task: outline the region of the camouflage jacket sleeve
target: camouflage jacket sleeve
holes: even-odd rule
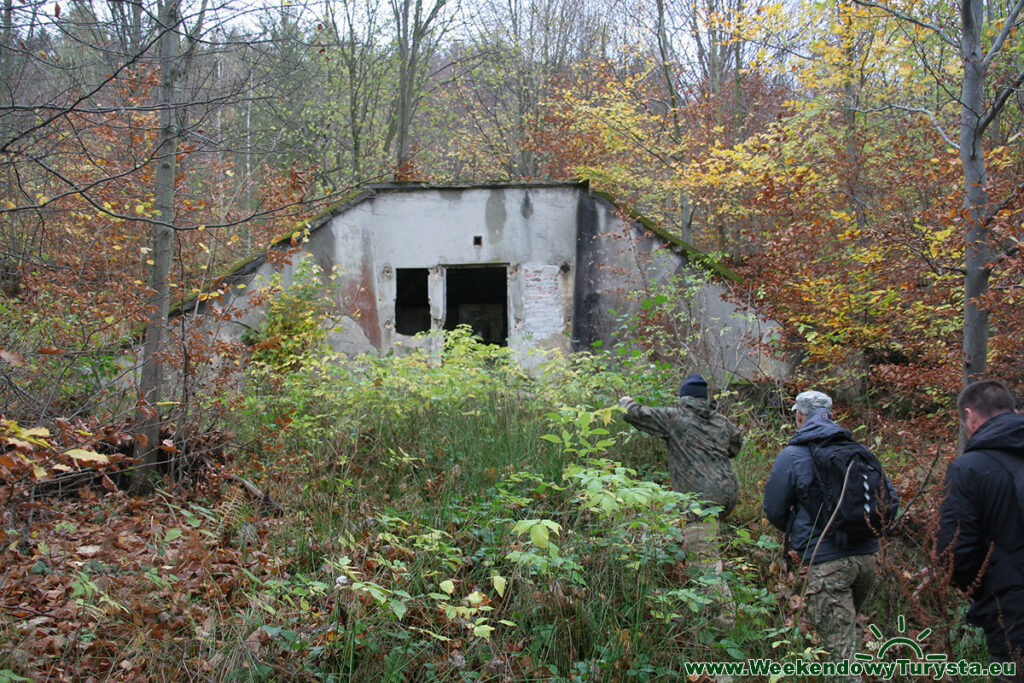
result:
[[[730,459],[735,458],[739,453],[742,447],[743,439],[741,431],[727,418],[720,415],[725,425],[729,435],[729,441],[727,454]]]
[[[675,409],[644,406],[631,399],[619,402],[626,411],[624,417],[626,421],[637,428],[656,436],[667,439],[672,432],[669,423],[670,417],[669,412],[678,413]]]
[[[739,431],[725,416],[713,411],[707,400],[690,397],[680,397],[674,407],[644,407],[625,396],[619,403],[626,410],[625,420],[641,430],[664,439],[667,447],[667,463],[673,490],[681,492],[694,492],[702,499],[722,507],[720,519],[726,518],[738,502],[738,480],[729,462],[729,458],[735,457],[743,441]]]

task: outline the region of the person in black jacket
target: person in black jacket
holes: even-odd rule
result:
[[[963,430],[968,439],[963,453],[950,464],[945,480],[946,493],[940,509],[940,525],[937,540],[937,555],[941,564],[952,569],[951,580],[955,585],[970,592],[972,604],[967,614],[967,622],[983,629],[992,661],[1017,663],[1016,680],[1024,680],[1022,669],[1024,646],[1024,417],[1016,412],[1014,398],[1003,384],[993,381],[980,381],[967,385],[958,398],[957,407]]]
[[[807,570],[807,613],[833,662],[852,661],[858,649],[857,615],[875,581],[875,558],[879,545],[876,537],[846,544],[839,543],[834,533],[826,532],[827,522],[811,502],[815,473],[810,446],[840,435],[852,438],[850,432],[834,422],[831,415],[832,399],[826,394],[816,391],[804,391],[797,396],[793,408],[797,431],[777,457],[765,486],[763,507],[767,520],[785,533],[787,547],[796,553]],[[889,520],[894,517],[898,505],[898,496],[887,476],[885,482]]]

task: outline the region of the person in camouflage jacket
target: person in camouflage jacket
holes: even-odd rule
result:
[[[697,373],[688,377],[681,386],[677,405],[669,407],[647,407],[624,395],[618,403],[625,411],[625,420],[638,429],[662,438],[667,444],[669,469],[672,486],[675,491],[695,494],[702,500],[723,508],[716,518],[697,518],[687,514],[683,521],[683,545],[704,573],[722,574],[723,567],[719,549],[720,523],[731,513],[738,500],[738,479],[729,461],[738,454],[742,445],[742,435],[737,427],[709,405],[706,380]],[[732,631],[735,621],[735,604],[728,584],[721,580],[700,588],[711,596],[711,601],[705,608],[711,623],[724,632]]]
[[[729,461],[738,454],[742,445],[742,436],[738,428],[727,418],[713,409],[708,401],[707,384],[701,375],[695,374],[688,377],[681,386],[677,405],[669,407],[650,407],[641,405],[628,396],[621,397],[619,404],[626,411],[624,419],[638,429],[662,438],[667,443],[669,471],[673,489],[679,492],[692,492],[707,502],[723,506],[718,518],[723,521],[735,507],[738,497],[738,479]]]

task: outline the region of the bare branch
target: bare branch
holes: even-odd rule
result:
[[[981,135],[1000,113],[1003,109],[1010,96],[1017,92],[1024,82],[1024,70],[1021,70],[1011,83],[1000,89],[993,101],[986,115],[979,120],[978,129],[978,135]]]
[[[1024,181],[1015,187],[1003,200],[991,207],[985,219],[985,224],[988,225],[996,216],[1010,205],[1013,201],[1024,193]],[[1015,244],[1014,250],[1019,251],[1020,247]]]
[[[929,109],[917,107],[912,107],[896,104],[892,104],[884,106],[867,109],[861,108],[854,109],[859,113],[870,113],[893,110],[923,114],[927,115],[935,129],[946,143],[953,149],[959,150],[960,146],[959,143],[954,141],[943,129],[940,123],[933,112]]]
[[[983,60],[983,68],[987,68],[997,56],[1006,40],[1014,29],[1018,19],[1024,6],[1024,0],[1017,0],[1016,4],[1007,17],[999,34],[993,43],[988,53]]]
[[[130,67],[140,60],[159,38],[155,38],[136,54],[133,55],[115,70],[104,78],[93,88],[80,96],[68,106],[40,121],[35,125],[13,136],[9,140],[5,140],[0,147],[0,154],[7,152],[11,145],[33,132],[45,128],[58,119],[74,111],[84,102],[89,100],[110,83],[115,81]]]
[[[894,17],[932,31],[944,42],[954,47],[958,47],[958,42],[951,39],[946,35],[941,27],[937,25],[922,21],[893,8],[867,0],[854,0],[855,3],[862,6],[881,10]]]

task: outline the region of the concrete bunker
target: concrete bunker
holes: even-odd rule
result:
[[[668,286],[675,278],[697,276],[704,281],[684,312],[701,338],[693,347],[693,363],[712,376],[780,374],[773,359],[763,353],[763,343],[775,335],[776,324],[746,315],[723,296],[735,275],[685,243],[638,217],[633,216],[584,183],[554,181],[537,183],[465,185],[398,184],[370,185],[305,226],[307,238],[296,243],[293,234],[224,276],[223,297],[203,301],[192,308],[209,332],[225,342],[238,341],[248,329],[258,328],[265,314],[265,287],[277,276],[288,286],[300,259],[275,255],[298,249],[312,256],[334,284],[325,290],[335,319],[341,322],[327,336],[332,349],[351,355],[428,347],[436,340],[414,341],[414,335],[467,325],[485,342],[507,346],[524,366],[537,365],[548,352],[566,353],[614,344],[621,320],[639,312],[639,299],[654,288]],[[223,315],[207,316],[211,308],[225,310]]]

